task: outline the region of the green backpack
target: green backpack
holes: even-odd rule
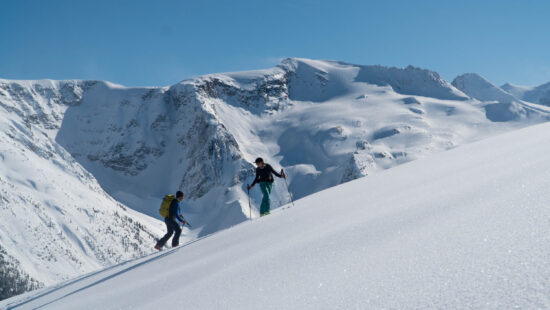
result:
[[[172,202],[175,198],[172,194],[167,194],[163,199],[160,206],[159,213],[163,219],[169,216],[169,209]]]

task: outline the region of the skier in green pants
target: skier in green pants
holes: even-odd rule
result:
[[[286,178],[284,171],[280,174],[273,169],[271,165],[264,163],[263,158],[257,158],[255,161],[256,167],[256,176],[254,182],[248,186],[248,191],[258,182],[263,196],[260,208],[260,216],[269,214],[270,208],[270,195],[272,190],[274,179],[273,174],[280,178]]]

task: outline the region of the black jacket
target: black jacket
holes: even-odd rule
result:
[[[265,164],[263,168],[257,167],[256,170],[256,176],[254,182],[250,185],[252,186],[256,184],[256,183],[265,182],[274,182],[273,174],[275,174],[279,178],[283,176],[277,172],[273,169],[271,165],[267,164]]]

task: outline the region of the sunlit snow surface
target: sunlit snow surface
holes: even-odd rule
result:
[[[276,169],[285,168],[294,198],[301,198],[354,179],[373,176],[386,169],[501,133],[546,121],[550,108],[517,99],[521,89],[495,86],[477,75],[468,75],[455,87],[434,72],[414,67],[400,68],[354,65],[341,62],[303,59],[286,59],[273,69],[205,75],[166,87],[131,88],[100,81],[20,81],[0,80],[0,246],[27,275],[48,285],[153,252],[154,239],[162,236],[165,228],[158,215],[158,205],[164,195],[180,189],[186,193],[183,211],[194,227],[184,228],[183,243],[208,235],[257,217],[261,194],[257,187],[250,192],[252,210],[249,205],[246,187],[254,178],[253,160],[260,155]],[[290,201],[285,183],[277,178],[272,196],[272,209],[277,210]],[[389,185],[387,195],[398,196]],[[543,95],[544,85],[533,89]]]
[[[175,307],[190,309],[408,309],[418,308],[451,309],[480,308],[489,309],[550,307],[550,243],[548,202],[550,198],[550,163],[543,154],[550,152],[550,124],[543,124],[469,144],[326,190],[297,201],[295,207],[283,207],[269,216],[245,223],[172,250],[152,255],[48,288],[4,301],[0,305],[9,309],[157,309]]]
[[[44,285],[51,285],[70,278],[150,253],[154,238],[161,234],[164,228],[159,221],[122,205],[104,191],[94,176],[84,169],[55,139],[65,111],[69,105],[81,95],[78,88],[73,88],[76,82],[64,81],[10,81],[0,80],[0,199],[0,249],[8,253],[3,258],[16,265],[18,269]]]

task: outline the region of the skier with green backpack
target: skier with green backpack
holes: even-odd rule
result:
[[[172,247],[175,247],[179,245],[179,240],[182,230],[176,219],[180,221],[184,225],[188,222],[182,217],[180,209],[180,202],[183,200],[184,196],[183,192],[177,190],[176,197],[170,194],[165,196],[162,201],[159,211],[160,215],[164,218],[165,223],[167,227],[167,232],[156,244],[154,248],[157,250],[161,251],[163,247],[171,236],[176,232],[172,240]]]

